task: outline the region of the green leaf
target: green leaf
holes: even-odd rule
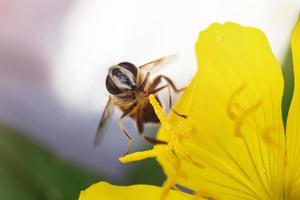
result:
[[[11,200],[57,200],[68,199],[66,200],[78,199],[79,192],[94,183],[98,181],[100,177],[73,166],[63,161],[57,159],[47,152],[41,147],[37,145],[14,130],[3,125],[0,125],[0,199]]]
[[[292,58],[291,49],[289,49],[286,55],[283,65],[282,71],[284,79],[284,91],[282,103],[282,114],[284,125],[286,125],[287,118],[290,105],[292,98],[294,86],[294,78],[293,65]]]

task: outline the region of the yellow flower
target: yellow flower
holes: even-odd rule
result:
[[[259,29],[244,27],[234,23],[218,24],[213,24],[206,30],[201,33],[195,47],[199,70],[196,75],[176,105],[176,111],[189,116],[185,120],[172,113],[167,117],[154,97],[150,95],[150,100],[162,124],[158,135],[159,139],[168,141],[168,145],[157,145],[151,150],[143,152],[137,152],[120,158],[120,162],[130,162],[155,156],[163,168],[168,178],[161,188],[153,186],[131,186],[127,187],[113,186],[103,182],[94,185],[82,193],[79,200],[117,199],[197,199],[252,200],[300,200],[300,195],[300,19],[293,31],[291,40],[295,78],[293,98],[289,112],[286,130],[283,125],[281,109],[281,101],[283,93],[283,79],[281,69],[273,54],[265,36]],[[190,196],[179,190],[183,187],[193,191]]]

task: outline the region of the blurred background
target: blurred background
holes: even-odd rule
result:
[[[182,1],[178,0],[152,1],[129,0],[125,1],[108,0],[0,0],[0,191],[1,199],[9,200],[20,199],[77,199],[79,191],[98,181],[105,180],[117,184],[129,184],[146,183],[160,185],[164,179],[163,173],[154,159],[132,164],[120,164],[117,158],[126,151],[127,142],[117,127],[116,120],[120,114],[119,110],[114,113],[113,119],[100,147],[94,148],[93,143],[96,128],[108,97],[104,83],[108,67],[121,61],[130,61],[138,65],[169,54],[178,54],[180,59],[156,73],[169,75],[179,87],[188,84],[196,70],[196,63],[194,55],[194,44],[200,31],[206,28],[210,23],[232,21],[245,25],[258,27],[266,33],[275,55],[283,66],[291,66],[289,50],[290,32],[297,19],[300,8],[300,0],[262,0],[258,1],[248,0],[241,1],[237,0],[196,0]],[[152,148],[138,137],[130,119],[125,119],[126,125],[134,137],[134,150]],[[147,131],[154,133],[158,128],[151,128]],[[288,86],[292,86],[292,80],[288,79]],[[291,71],[286,68],[283,73]]]

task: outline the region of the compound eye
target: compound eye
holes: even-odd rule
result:
[[[135,77],[137,77],[137,67],[133,64],[129,62],[122,62],[118,64],[120,66],[126,69],[131,72],[134,76]]]
[[[106,89],[107,89],[109,93],[116,95],[116,94],[120,94],[122,92],[117,86],[109,75],[106,77]]]

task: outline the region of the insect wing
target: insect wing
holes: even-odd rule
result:
[[[155,69],[156,68],[165,66],[171,63],[176,60],[178,56],[174,54],[172,55],[171,55],[157,59],[149,62],[140,66],[139,65],[139,69],[151,71]]]
[[[97,130],[94,140],[94,144],[95,146],[99,145],[106,130],[108,126],[109,122],[112,118],[113,104],[112,97],[109,97],[109,100],[108,100],[104,110],[101,117]]]

